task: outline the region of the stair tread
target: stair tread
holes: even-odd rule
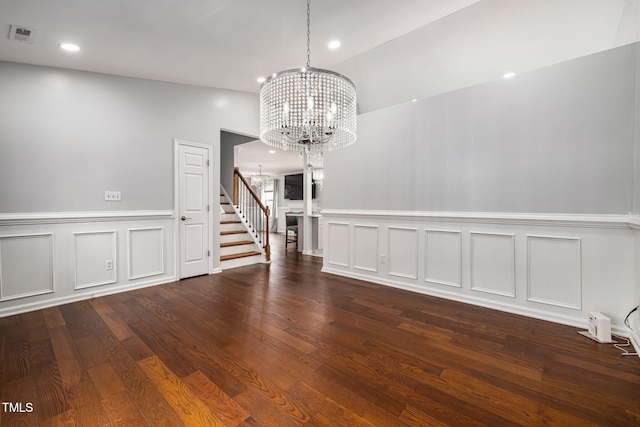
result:
[[[220,224],[239,224],[243,223],[239,220],[231,220],[227,221],[220,221]]]
[[[261,252],[256,251],[253,251],[249,252],[245,252],[236,254],[226,255],[220,257],[220,261],[224,261],[241,258],[259,255],[261,255]]]
[[[221,231],[220,234],[222,235],[241,234],[248,233],[246,229],[242,229],[244,230],[239,230]]]
[[[242,240],[244,241],[230,242],[222,243],[221,242],[220,247],[228,247],[244,245],[249,244],[253,244],[254,242],[250,240]]]

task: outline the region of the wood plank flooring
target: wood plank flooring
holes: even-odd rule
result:
[[[261,264],[168,284],[0,319],[0,401],[33,405],[33,412],[13,412],[0,408],[0,425],[5,426],[361,426],[507,426],[511,425],[614,426],[640,425],[640,358],[624,357],[611,345],[600,345],[581,336],[573,328],[321,273],[321,259],[285,251],[275,238],[274,261],[270,266]]]

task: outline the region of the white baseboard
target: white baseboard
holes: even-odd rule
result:
[[[483,307],[551,322],[575,327],[581,329],[587,329],[587,320],[582,318],[582,316],[568,316],[550,312],[511,305],[476,297],[429,288],[420,287],[392,280],[369,276],[324,266],[321,271],[327,273],[383,285],[427,295]],[[626,327],[615,325],[611,325],[612,332],[624,336],[628,336],[628,331]]]
[[[635,350],[635,354],[636,352],[640,358],[640,335],[638,332],[634,331],[630,333],[630,340]]]
[[[164,277],[159,280],[155,280],[140,282],[133,284],[106,288],[108,289],[100,290],[93,288],[89,291],[74,293],[73,295],[57,298],[49,299],[37,302],[13,306],[0,310],[0,318],[52,307],[114,294],[160,285],[177,281],[177,277]]]

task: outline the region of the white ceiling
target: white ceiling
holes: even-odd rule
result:
[[[266,175],[281,175],[298,172],[303,169],[303,163],[296,152],[287,152],[270,147],[258,140],[235,146],[235,166],[239,167],[241,171],[245,176],[249,176],[253,174],[258,174],[260,165],[262,168],[262,173]],[[270,151],[276,151],[272,154]]]
[[[640,0],[313,0],[311,7],[311,63],[314,67],[331,69],[345,74],[356,83],[360,113],[499,78],[507,71],[523,72],[639,40]],[[260,90],[256,78],[284,69],[302,66],[306,63],[306,1],[300,0],[0,0],[0,60],[91,71],[252,92]],[[7,37],[11,23],[37,30],[33,44],[10,41]],[[81,45],[81,51],[74,54],[61,51],[57,44],[68,41]],[[343,46],[333,52],[326,44],[333,39],[340,39]]]

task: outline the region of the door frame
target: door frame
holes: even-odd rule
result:
[[[206,237],[207,241],[207,248],[210,254],[208,264],[208,274],[214,273],[213,260],[214,253],[213,248],[212,227],[213,229],[213,182],[212,163],[213,147],[209,145],[181,139],[174,139],[174,234],[175,248],[174,267],[176,274],[176,279],[180,280],[181,275],[180,270],[181,249],[180,240],[180,231],[179,204],[180,196],[179,173],[179,150],[180,146],[190,146],[207,150],[209,162],[208,169],[208,184],[209,190],[207,195],[209,208],[207,215],[208,229],[209,231]]]

